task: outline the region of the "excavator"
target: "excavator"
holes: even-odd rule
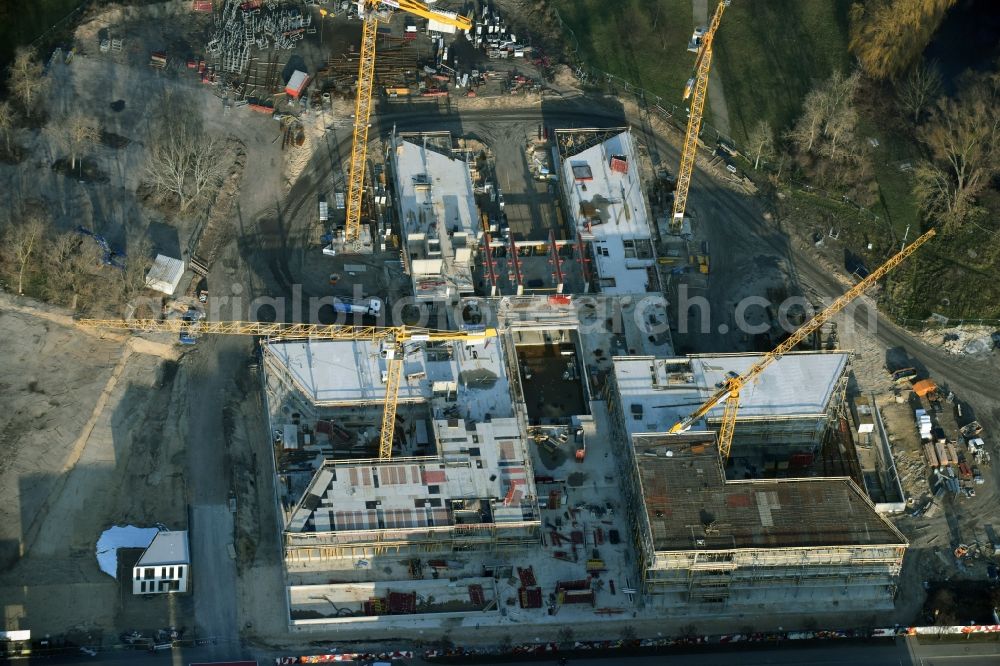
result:
[[[259,336],[274,340],[293,340],[297,339],[363,341],[379,344],[380,354],[387,361],[386,394],[380,433],[379,460],[391,460],[397,403],[404,358],[404,344],[416,342],[441,342],[460,341],[468,345],[485,343],[487,339],[498,337],[494,328],[472,331],[442,331],[401,326],[388,327],[233,321],[213,322],[190,318],[177,319],[142,319],[114,320],[82,319],[77,322],[85,327],[112,331],[170,333],[190,338],[206,334]]]
[[[728,460],[732,444],[740,398],[740,392],[748,384],[756,379],[770,366],[836,315],[935,235],[935,230],[931,229],[903,249],[799,328],[787,339],[741,374],[731,373],[717,386],[717,390],[693,412],[672,426],[668,433],[676,434],[688,431],[697,422],[718,406],[723,404],[723,415],[718,434],[719,455],[724,462]]]
[[[418,0],[358,0],[357,3],[363,22],[353,128],[353,139],[349,171],[344,242],[347,251],[356,254],[361,252],[363,243],[361,217],[368,139],[368,133],[375,79],[376,47],[379,21],[387,21],[393,10],[401,10],[420,17],[430,19],[464,30],[470,30],[473,24],[469,18],[431,10],[425,3]]]

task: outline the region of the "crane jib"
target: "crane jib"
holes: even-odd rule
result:
[[[687,417],[679,421],[670,429],[670,433],[681,432],[690,428],[695,422],[717,406],[731,397],[738,403],[740,389],[748,383],[755,380],[763,371],[827,322],[929,240],[937,233],[932,228],[895,255],[802,326],[783,342],[740,375],[727,377],[723,386]],[[719,448],[724,457],[728,456],[730,440],[724,440],[722,433],[731,438],[733,424],[725,422],[720,432]],[[727,404],[726,416],[724,420],[736,418],[736,406]]]

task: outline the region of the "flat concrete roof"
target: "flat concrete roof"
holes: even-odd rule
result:
[[[391,156],[397,185],[397,204],[402,224],[407,263],[412,278],[415,296],[421,300],[443,299],[456,293],[471,293],[474,288],[472,273],[473,258],[482,235],[482,231],[468,164],[462,159],[451,156],[451,136],[445,133],[424,139],[418,136],[395,137]]]
[[[599,290],[608,295],[641,294],[650,290],[647,268],[655,266],[655,257],[639,258],[626,245],[633,241],[648,242],[651,238],[649,216],[631,132],[625,128],[617,133],[579,152],[570,151],[561,153],[562,184],[567,197],[568,213],[584,239],[592,241],[596,274],[604,280]]]
[[[469,424],[460,420],[438,419],[434,423],[439,456],[391,461],[366,461],[328,462],[317,471],[292,516],[288,529],[293,532],[337,532],[445,527],[460,523],[467,524],[516,522],[536,518],[533,475],[518,420],[513,417]]]
[[[692,433],[683,435],[659,435],[641,436],[633,439],[644,508],[650,525],[654,551],[673,551],[752,548],[777,548],[882,545],[907,545],[907,540],[890,522],[879,514],[860,488],[850,478],[833,478],[731,481],[725,480],[714,435],[710,433]]]
[[[721,355],[701,355],[660,359],[652,357],[614,357],[613,362],[621,406],[629,435],[664,431],[692,412],[710,396],[729,372],[742,373],[761,358],[762,354],[725,354]],[[844,352],[792,352],[784,355],[764,371],[757,380],[742,389],[737,421],[744,422],[779,417],[817,417],[825,414],[838,382],[845,371],[849,354]],[[714,423],[721,419],[723,408],[719,406],[708,413],[708,420]]]
[[[487,414],[498,418],[513,415],[509,384],[502,358],[501,346],[497,338],[487,338],[483,344],[467,345],[462,342],[435,343],[430,349],[423,342],[407,343],[403,372],[398,395],[398,402],[431,402],[435,394],[447,389],[457,392],[459,408],[464,419],[485,420]],[[265,353],[289,376],[310,401],[317,405],[332,406],[383,403],[385,399],[385,386],[382,380],[388,362],[380,356],[378,343],[367,341],[304,340],[265,342]]]

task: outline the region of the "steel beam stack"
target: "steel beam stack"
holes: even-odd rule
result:
[[[251,48],[266,49],[274,47],[287,50],[293,48],[297,42],[303,38],[312,21],[311,15],[303,12],[300,8],[281,4],[275,0],[227,0],[215,19],[216,31],[207,46],[208,52],[220,58],[221,69],[225,72],[242,72],[248,64],[251,56]]]

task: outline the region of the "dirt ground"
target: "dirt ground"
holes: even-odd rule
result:
[[[158,628],[181,622],[185,600],[138,600],[98,568],[94,547],[102,531],[115,524],[150,526],[160,523],[174,529],[187,527],[181,467],[183,442],[177,435],[174,409],[178,399],[175,382],[176,362],[137,352],[119,341],[110,341],[16,310],[5,301],[0,312],[0,337],[17,342],[12,353],[3,355],[0,400],[7,408],[2,417],[3,449],[0,477],[3,572],[0,576],[0,605],[5,606],[7,627],[57,634],[76,628],[99,638],[118,627]]]
[[[52,85],[43,105],[50,120],[77,109],[97,119],[100,129],[116,140],[103,142],[83,152],[84,176],[82,181],[49,167],[63,156],[45,131],[18,130],[16,138],[27,158],[19,165],[0,164],[0,182],[13,197],[0,213],[0,223],[21,206],[41,207],[51,213],[56,230],[67,230],[81,225],[104,235],[113,245],[126,249],[141,238],[150,238],[155,252],[186,258],[193,235],[197,237],[209,216],[224,217],[229,226],[239,225],[239,210],[256,210],[275,206],[284,193],[279,169],[263,168],[283,165],[280,125],[269,117],[241,108],[229,108],[184,65],[184,57],[197,52],[211,19],[190,13],[190,2],[174,2],[124,10],[114,6],[81,25],[76,32],[75,55],[67,65],[64,58],[53,58],[48,69]],[[207,132],[227,141],[231,149],[219,157],[235,164],[218,196],[206,196],[179,215],[150,197],[143,187],[151,117],[164,96],[184,94],[194,103],[189,112],[199,116]],[[162,71],[148,66],[150,51],[170,47],[176,66]],[[122,37],[123,51],[103,53],[98,48],[101,36]],[[254,186],[239,188],[245,167],[252,170]],[[124,108],[112,108],[112,102],[124,103]],[[214,212],[213,203],[223,210]]]

